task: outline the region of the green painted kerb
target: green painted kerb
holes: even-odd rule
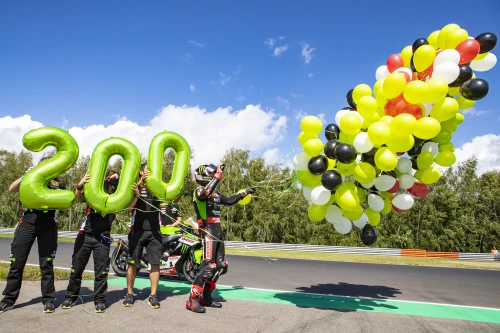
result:
[[[500,324],[500,310],[486,309],[444,305],[407,302],[400,302],[392,300],[374,300],[359,298],[340,297],[336,296],[303,294],[299,292],[278,292],[267,290],[259,290],[236,287],[218,287],[213,295],[227,299],[290,305],[307,308],[330,309],[344,311],[364,311],[393,314],[418,316],[464,320]],[[182,282],[160,281],[158,290],[167,291],[176,294],[189,294],[191,285]],[[137,278],[134,287],[140,289],[150,289],[149,279]],[[126,287],[126,278],[108,279],[109,286],[117,286]]]

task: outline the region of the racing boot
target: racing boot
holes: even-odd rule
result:
[[[202,295],[200,296],[199,303],[204,306],[212,307],[217,308],[221,308],[222,304],[213,300],[212,296],[212,292],[216,289],[216,283],[212,281],[207,280],[205,283]]]
[[[203,292],[203,288],[197,285],[193,284],[189,298],[186,302],[186,309],[190,310],[196,313],[205,313],[206,309],[201,305],[199,300],[200,298],[201,293]]]

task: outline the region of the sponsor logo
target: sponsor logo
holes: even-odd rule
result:
[[[192,245],[196,242],[194,240],[184,237],[182,237],[179,241],[179,242],[190,245]]]

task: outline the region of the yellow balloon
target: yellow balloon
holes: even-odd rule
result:
[[[248,205],[246,204],[250,203],[252,197],[251,194],[249,194],[246,196],[238,202],[238,204],[243,205]],[[242,190],[238,191],[238,193],[241,193],[245,191],[243,188]]]
[[[433,118],[429,117],[423,117],[417,121],[417,125],[415,130],[413,133],[414,136],[421,139],[429,139],[434,137],[440,132],[441,128],[439,121]]]
[[[339,135],[338,141],[344,143],[348,143],[349,139],[349,135],[348,135],[343,131],[341,131]]]
[[[381,145],[386,143],[389,139],[391,134],[390,128],[387,124],[380,122],[375,122],[368,127],[368,136],[371,142],[377,145]]]
[[[361,97],[366,96],[370,96],[372,95],[372,91],[370,87],[366,84],[358,84],[354,89],[352,93],[352,97],[355,103],[357,104]]]
[[[384,171],[389,171],[394,170],[397,165],[398,161],[398,158],[396,154],[387,147],[381,147],[376,153],[374,158],[376,166],[381,170]]]
[[[438,38],[440,31],[441,30],[436,30],[429,35],[427,39],[430,45],[434,47],[436,49],[438,49]]]
[[[299,180],[305,186],[313,188],[317,186],[321,183],[321,180],[322,176],[320,175],[314,175],[312,174],[307,170],[303,171],[297,171],[296,176],[298,181]]]
[[[417,71],[420,72],[424,71],[432,65],[436,57],[436,49],[430,45],[421,45],[415,52],[413,56],[414,65]]]
[[[328,207],[332,205],[333,205],[333,204],[335,201],[335,196],[333,195],[331,195],[330,199],[326,205],[324,205]]]
[[[457,114],[455,116],[455,123],[456,121],[457,125],[459,125],[464,121],[464,117],[463,113],[459,112],[457,112]]]
[[[304,145],[304,151],[308,156],[312,157],[317,156],[323,151],[324,145],[321,140],[317,139],[312,139],[307,141]]]
[[[325,218],[327,211],[327,205],[319,206],[315,204],[312,204],[309,208],[308,212],[308,216],[311,221],[314,222],[319,222]]]
[[[460,96],[460,87],[449,87],[448,95],[449,93],[449,95],[454,97],[459,96]],[[445,97],[444,95],[443,98]]]
[[[381,116],[377,113],[376,113],[371,117],[365,117],[364,120],[362,128],[367,128],[372,124],[375,122],[379,121],[380,117]]]
[[[487,53],[478,54],[473,60],[473,61],[477,61],[485,58],[489,53],[490,52],[485,52]]]
[[[394,197],[396,195],[385,191],[384,192],[380,192],[379,195],[384,199],[392,200]]]
[[[353,135],[358,133],[360,131],[362,124],[363,123],[361,118],[353,112],[349,112],[342,117],[340,121],[340,127],[342,131],[349,135]]]
[[[456,131],[458,129],[458,125],[455,119],[451,119],[441,123],[441,128],[448,131],[452,133]]]
[[[426,84],[428,89],[426,95],[423,100],[424,102],[433,103],[437,102],[445,98],[450,88],[446,82],[446,81],[438,79],[432,79],[426,82]]]
[[[309,133],[301,132],[298,137],[298,140],[301,146],[305,146],[303,145],[308,141],[312,139],[317,139],[318,137],[317,135]]]
[[[376,82],[373,87],[373,91],[375,95],[375,97],[376,97],[378,93],[378,90],[383,88],[383,83],[385,79],[386,78],[382,78],[382,79],[376,81]]]
[[[445,49],[446,47],[446,39],[448,35],[451,31],[460,29],[459,25],[455,24],[449,24],[444,27],[441,30],[438,36],[438,47],[441,49]]]
[[[445,97],[445,98],[435,103],[431,111],[430,116],[440,121],[445,121],[454,118],[459,109],[458,101],[453,98],[449,97]]]
[[[417,125],[417,121],[414,116],[410,114],[403,113],[396,116],[393,120],[390,125],[391,133],[398,136],[405,136],[413,134],[416,129]]]
[[[354,178],[361,184],[368,184],[374,181],[376,176],[376,174],[375,170],[371,164],[365,162],[361,162],[361,163],[355,166],[353,171],[354,175]]]
[[[422,177],[423,170],[417,170],[414,175],[414,178],[420,181],[421,179],[421,175]]]
[[[361,206],[359,204],[354,210],[350,211],[344,210],[346,209],[341,209],[342,213],[343,216],[350,220],[356,220],[360,219],[363,213],[363,210]]]
[[[468,39],[468,33],[466,30],[462,29],[458,29],[450,32],[446,38],[445,48],[448,49],[454,49],[462,42]]]
[[[300,125],[303,132],[310,133],[317,135],[321,133],[323,125],[320,119],[314,116],[305,116],[301,121]]]
[[[466,99],[462,96],[459,96],[457,99],[458,105],[460,110],[466,110],[471,108],[475,105],[476,101]]]
[[[379,122],[381,122],[389,126],[390,127],[394,118],[394,117],[386,115],[380,118]]]
[[[338,205],[343,209],[347,211],[351,211],[356,209],[359,204],[359,198],[355,190],[352,189],[348,184],[349,183],[344,183],[338,187],[335,193],[335,200]],[[351,183],[354,187],[356,186]]]
[[[393,152],[396,153],[401,152],[405,152],[409,150],[413,147],[415,142],[414,139],[413,135],[409,135],[401,136],[392,135],[390,139],[387,144],[388,148]]]
[[[439,150],[439,152],[450,151],[450,152],[454,152],[455,148],[453,143],[451,142],[443,142],[445,143],[440,143],[438,144]]]
[[[410,66],[411,58],[413,54],[411,45],[408,45],[403,49],[401,53],[401,57],[403,58],[404,63],[404,67],[408,67]]]
[[[441,175],[440,170],[434,167],[432,167],[423,171],[421,177],[420,181],[425,184],[431,184],[435,183],[440,179]]]
[[[452,137],[452,133],[451,132],[447,130],[442,128],[440,132],[436,136],[432,138],[432,141],[439,143],[443,143],[446,142],[451,141]]]
[[[367,208],[367,209],[365,212],[368,218],[368,222],[371,226],[375,226],[379,224],[381,219],[380,213],[375,211],[370,208]],[[392,209],[392,206],[391,207]]]
[[[406,85],[406,77],[400,72],[393,72],[386,77],[383,84],[383,89],[385,94],[388,99],[391,99],[396,97],[400,95],[403,91]]]
[[[353,163],[346,164],[339,162],[337,162],[336,170],[343,176],[349,176],[353,175],[354,169],[356,165],[356,162],[351,162]]]
[[[366,190],[363,188],[358,187],[358,193],[357,193],[359,200],[360,204],[366,202],[367,196]]]
[[[377,112],[378,106],[376,99],[370,95],[371,96],[363,96],[358,100],[357,105],[357,110],[361,116],[366,117],[370,117],[374,115]]]
[[[328,159],[328,166],[327,170],[333,170],[335,168],[337,161],[333,159]]]
[[[384,108],[388,101],[386,96],[383,90],[383,88],[381,88],[377,91],[376,98],[378,108],[377,113],[379,113],[379,110],[383,110],[381,111],[385,114]]]
[[[436,164],[441,165],[439,166],[447,167],[451,166],[456,162],[456,158],[455,154],[451,151],[442,151],[436,156],[435,160]]]
[[[422,152],[418,155],[417,160],[417,165],[419,169],[420,170],[424,170],[430,167],[434,162],[434,155],[430,152],[426,151],[428,152]]]
[[[403,94],[406,101],[412,104],[416,104],[420,103],[424,101],[428,95],[428,89],[429,91],[427,84],[424,82],[419,80],[415,80],[408,83],[404,89]]]
[[[385,215],[389,214],[392,210],[392,201],[388,199],[384,199],[384,207],[380,213]]]

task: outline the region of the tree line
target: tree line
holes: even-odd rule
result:
[[[477,158],[471,158],[443,175],[439,182],[431,186],[429,194],[425,198],[417,199],[413,208],[403,213],[393,212],[384,216],[377,227],[378,239],[374,247],[405,248],[415,248],[433,251],[488,252],[492,245],[500,246],[500,171],[496,170],[477,175]],[[293,169],[279,164],[267,165],[262,157],[251,157],[248,150],[231,149],[226,152],[221,162],[226,164],[226,170],[218,190],[225,195],[231,195],[249,186],[257,186],[257,191],[250,204],[222,208],[222,223],[226,240],[261,242],[347,246],[365,246],[360,242],[356,226],[348,235],[339,235],[329,222],[312,223],[307,216],[308,205],[294,176]],[[0,149],[0,227],[14,227],[22,214],[23,209],[18,193],[8,193],[9,185],[23,174],[34,163],[31,153],[24,151],[17,153]],[[79,230],[85,211],[85,203],[77,203],[67,210],[58,211],[60,230]],[[75,166],[59,177],[72,191],[86,172],[90,160],[90,156],[81,156]],[[191,178],[179,203],[185,219],[195,214],[191,201],[191,194],[197,185]],[[127,233],[131,211],[122,211],[117,214],[117,221],[113,227],[112,233]],[[164,180],[170,179],[175,154],[172,150],[166,152],[164,162]],[[108,167],[121,170],[121,159],[117,159]]]

